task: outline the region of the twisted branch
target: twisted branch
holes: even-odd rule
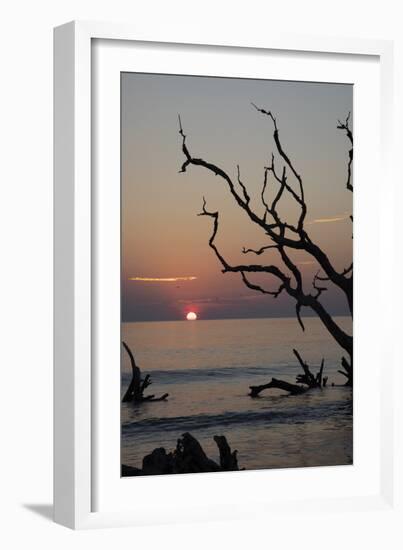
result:
[[[222,266],[222,272],[240,272],[244,284],[251,289],[277,298],[284,290],[296,300],[296,315],[302,329],[305,329],[301,317],[301,307],[309,307],[319,316],[325,326],[341,346],[352,356],[352,338],[341,329],[319,301],[319,297],[327,288],[318,285],[318,281],[329,280],[345,293],[351,312],[353,307],[352,292],[352,277],[347,277],[353,266],[338,273],[322,249],[311,240],[304,227],[307,210],[302,179],[284,149],[280,140],[277,122],[273,114],[252,104],[256,110],[270,118],[274,127],[273,136],[277,151],[284,162],[281,176],[275,165],[274,154],[272,154],[270,166],[265,167],[261,199],[265,211],[262,216],[252,209],[250,197],[240,175],[240,169],[237,165],[237,182],[242,191],[240,195],[230,176],[221,168],[200,158],[193,157],[188,148],[180,117],[179,118],[179,133],[182,138],[182,150],[185,157],[180,172],[186,172],[189,165],[201,166],[224,180],[237,205],[243,210],[252,222],[260,227],[273,243],[256,250],[251,248],[243,248],[244,255],[251,252],[260,255],[266,250],[275,249],[279,252],[282,262],[292,274],[292,279],[275,265],[231,265],[221,253],[215,243],[219,225],[219,213],[207,211],[205,197],[200,215],[213,218],[213,231],[209,240],[209,244]],[[303,289],[301,272],[287,253],[286,249],[302,250],[315,259],[324,273],[324,277],[319,276],[319,270],[313,281],[314,294],[306,294]],[[277,206],[286,193],[300,208],[297,226],[282,220],[277,210]],[[265,289],[261,286],[252,282],[247,278],[246,273],[263,273],[270,274],[279,280],[279,288],[275,291]],[[266,199],[269,173],[280,186],[270,204]],[[352,144],[352,133],[349,129],[349,115],[343,125],[339,120],[338,128],[345,130],[348,137]],[[297,193],[287,181],[287,168],[298,182],[298,191]],[[348,167],[349,171],[348,181],[351,185],[351,172],[352,152]]]
[[[342,130],[346,132],[347,137],[350,142],[352,147],[349,149],[348,153],[347,176],[346,188],[353,193],[353,186],[351,182],[352,173],[353,151],[353,136],[351,130],[349,126],[350,116],[351,114],[350,111],[344,123],[338,121],[337,128]]]

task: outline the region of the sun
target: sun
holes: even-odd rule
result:
[[[197,316],[195,312],[191,311],[187,313],[186,318],[189,321],[193,321],[197,320]]]

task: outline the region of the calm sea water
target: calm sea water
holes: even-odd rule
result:
[[[328,334],[317,318],[305,319],[306,331],[302,332],[295,319],[267,319],[188,321],[141,323],[125,323],[122,328],[122,336],[132,349],[143,374],[151,374],[153,383],[146,392],[155,394],[170,393],[167,401],[137,405],[122,403],[122,463],[141,468],[142,458],[156,447],[175,448],[177,437],[188,431],[198,439],[209,456],[215,459],[219,456],[212,436],[224,434],[231,447],[238,450],[239,465],[247,469],[275,468],[351,464],[353,459],[352,422],[352,390],[342,386],[344,379],[338,372],[342,351]],[[292,352],[294,346],[310,365],[319,365],[323,356],[325,360],[324,374],[329,377],[329,387],[323,390],[313,390],[301,396],[288,396],[275,390],[265,390],[257,400],[248,396],[249,386],[265,383],[275,376],[294,383],[296,374],[302,372]],[[122,396],[131,378],[130,362],[124,353],[122,371]],[[351,319],[339,318],[340,325],[351,331]]]

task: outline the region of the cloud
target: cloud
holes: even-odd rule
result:
[[[215,306],[231,304],[237,304],[241,302],[245,302],[257,300],[261,301],[261,296],[257,294],[241,294],[243,295],[228,296],[224,296],[206,297],[190,299],[182,299],[178,300],[178,303],[188,305],[211,305]]]
[[[337,216],[325,218],[319,218],[312,220],[309,222],[307,222],[307,225],[309,225],[321,223],[331,223],[336,222],[343,221],[349,218],[349,216],[347,215],[339,215]]]
[[[127,280],[141,282],[155,282],[159,283],[164,282],[169,282],[192,281],[197,279],[197,277],[195,276],[180,276],[178,277],[131,277]]]

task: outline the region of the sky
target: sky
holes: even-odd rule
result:
[[[235,203],[224,182],[201,167],[189,166],[185,173],[178,173],[184,160],[178,128],[179,113],[191,154],[222,167],[236,182],[237,164],[256,211],[264,213],[259,198],[263,183],[264,167],[270,164],[272,151],[280,173],[283,165],[276,152],[271,120],[253,109],[251,102],[275,114],[283,147],[303,179],[307,206],[306,228],[312,240],[323,248],[338,269],[342,270],[352,262],[352,230],[350,216],[352,212],[352,194],[345,188],[348,144],[345,134],[336,128],[338,119],[344,120],[353,107],[353,89],[352,85],[206,77],[121,73],[121,107],[122,297],[122,322],[182,320],[190,310],[196,312],[199,319],[281,317],[294,315],[295,302],[283,292],[276,300],[246,288],[238,274],[222,274],[220,263],[208,245],[212,230],[212,218],[198,216],[205,196],[208,210],[220,212],[220,225],[216,242],[229,263],[260,262],[282,266],[275,249],[257,257],[242,255],[242,248],[257,248],[271,243],[267,236],[251,222]],[[314,260],[303,252],[292,252],[291,256],[302,271],[307,292],[318,267]],[[347,314],[347,306],[339,291],[330,287],[320,298],[333,315]],[[282,199],[279,210],[283,218],[295,223],[298,212],[290,199]],[[270,276],[250,278],[270,289],[277,289],[278,283]],[[267,198],[279,188],[270,180]],[[298,189],[290,175],[288,183]]]

